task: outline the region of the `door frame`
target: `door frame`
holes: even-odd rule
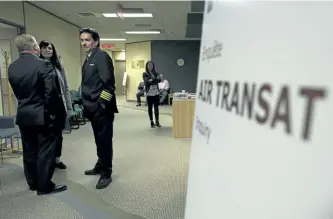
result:
[[[118,92],[116,92],[116,95],[126,95],[126,91],[125,93],[122,85],[121,87],[121,91],[120,92],[117,88],[116,91],[118,90]],[[125,72],[126,70],[126,60],[114,60],[114,65],[116,65],[116,63],[124,63],[125,65]],[[122,79],[121,80],[122,82]]]

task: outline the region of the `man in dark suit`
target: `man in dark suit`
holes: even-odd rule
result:
[[[56,185],[51,181],[54,171],[55,165],[55,148],[56,138],[54,126],[59,107],[59,95],[56,83],[56,75],[50,62],[38,58],[40,50],[38,45],[34,37],[27,34],[19,35],[15,40],[15,44],[21,56],[9,66],[8,73],[11,86],[18,101],[16,124],[19,126],[22,138],[23,150],[23,159],[25,176],[28,184],[31,190],[37,190],[37,194],[40,195],[63,191],[68,188],[64,185]]]
[[[111,182],[113,151],[113,144],[112,140],[113,136],[113,130],[114,114],[118,112],[115,94],[115,80],[113,62],[109,55],[104,51],[100,49],[100,38],[96,30],[89,28],[84,28],[80,30],[81,44],[86,52],[87,56],[82,68],[82,79],[81,90],[85,116],[91,121],[97,148],[97,152],[98,160],[93,169],[85,171],[85,175],[100,175],[100,178],[96,186],[97,189],[102,189],[107,187]]]

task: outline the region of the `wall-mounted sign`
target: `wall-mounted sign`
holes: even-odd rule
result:
[[[106,43],[102,44],[101,43],[101,48],[104,49],[114,49],[115,48],[115,44],[111,44]]]
[[[136,61],[132,61],[132,69],[140,69],[145,68],[145,64],[144,60],[134,60]]]

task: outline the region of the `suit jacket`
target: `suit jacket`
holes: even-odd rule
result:
[[[112,60],[108,54],[104,51],[99,48],[95,48],[90,56],[86,60],[83,65],[82,70],[82,78],[81,89],[82,99],[84,110],[90,113],[95,113],[101,107],[101,103],[105,105],[105,109],[109,112],[118,113],[116,101],[115,90],[115,82],[114,69]]]
[[[30,127],[47,125],[50,121],[50,115],[57,115],[59,111],[59,95],[56,83],[56,75],[50,62],[41,59],[31,54],[26,53],[19,55],[21,56],[10,65],[8,70],[9,82],[18,101],[16,124],[22,127]]]
[[[149,90],[151,85],[157,85],[158,87],[158,83],[162,82],[161,81],[161,80],[158,73],[156,72],[154,72],[152,76],[150,73],[144,72],[143,74],[143,78],[145,85],[146,92],[148,93]]]

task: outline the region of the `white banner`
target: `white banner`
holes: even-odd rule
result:
[[[191,155],[186,214],[187,219],[333,219],[333,104],[331,91],[333,87],[333,2],[281,1],[206,1],[197,89],[196,111]]]

